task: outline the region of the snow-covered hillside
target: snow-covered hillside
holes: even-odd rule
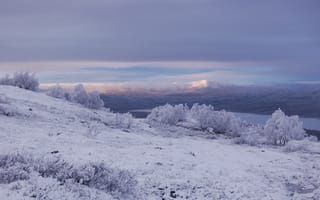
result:
[[[84,199],[156,199],[197,199],[201,200],[210,199],[264,199],[268,200],[303,199],[320,199],[320,148],[319,143],[308,143],[309,150],[305,147],[292,153],[289,147],[271,147],[267,146],[255,147],[234,144],[232,140],[222,138],[218,139],[210,138],[201,132],[178,127],[152,127],[143,120],[135,118],[130,129],[119,128],[114,122],[116,115],[105,110],[91,110],[67,101],[50,97],[44,94],[29,91],[9,86],[0,86],[0,106],[4,111],[0,112],[0,199],[12,200],[31,199],[69,199],[73,200]],[[65,168],[54,169],[61,166]]]

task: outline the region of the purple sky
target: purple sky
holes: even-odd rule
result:
[[[294,83],[298,82],[309,83],[320,82],[320,0],[270,0],[266,1],[248,0],[145,0],[43,0],[0,0],[0,74],[20,70],[36,71],[41,82],[97,82],[120,83],[153,83],[157,81],[170,83],[181,82],[188,82],[202,79],[245,84],[276,83]]]

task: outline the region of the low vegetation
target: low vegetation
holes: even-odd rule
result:
[[[275,111],[263,127],[256,125],[251,125],[243,121],[230,112],[224,110],[216,111],[212,106],[195,104],[190,108],[184,105],[168,105],[161,106],[154,108],[147,118],[147,123],[155,125],[160,124],[175,125],[177,126],[182,125],[189,128],[202,130],[209,133],[222,134],[235,139],[235,142],[239,144],[260,145],[260,144],[277,145],[282,146],[286,144],[291,140],[300,140],[305,139],[306,135],[301,122],[298,116],[287,116],[284,112],[279,109]]]
[[[35,74],[33,72],[32,74],[28,72],[15,72],[11,78],[8,74],[0,79],[0,85],[9,85],[18,87],[24,89],[34,91],[38,90],[39,86],[39,82],[38,79],[35,78]]]
[[[114,117],[111,121],[111,125],[117,128],[122,128],[127,129],[131,128],[131,127],[133,123],[133,119],[134,119],[132,115],[129,113],[122,113],[124,114],[118,113],[114,113]]]
[[[16,153],[0,155],[0,184],[8,184],[16,181],[27,180],[32,176],[37,175],[46,178],[53,178],[57,180],[62,184],[69,182],[82,185],[109,193],[115,196],[127,195],[134,192],[137,182],[133,175],[129,171],[108,167],[103,163],[88,163],[81,165],[74,165],[57,156],[45,156],[37,158],[31,155]]]
[[[79,84],[74,87],[73,92],[69,93],[65,92],[63,88],[58,85],[52,87],[48,89],[47,94],[48,95],[55,98],[65,99],[72,102],[78,103],[88,108],[93,109],[100,109],[104,106],[104,102],[103,101],[100,97],[99,93],[95,91],[91,92],[87,92],[82,84]]]

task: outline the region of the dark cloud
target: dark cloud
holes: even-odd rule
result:
[[[235,0],[140,0],[136,1],[126,0],[53,0],[0,0],[0,62],[11,61],[53,61],[68,60],[133,61],[220,61],[224,62],[245,61],[254,62],[262,66],[271,66],[275,68],[275,73],[287,73],[291,76],[314,79],[314,74],[320,74],[320,28],[319,24],[320,14],[320,4],[318,0],[270,0],[266,1],[246,0],[241,1]]]

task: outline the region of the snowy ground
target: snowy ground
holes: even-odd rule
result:
[[[56,179],[33,174],[30,179],[0,184],[0,199],[16,200],[25,199],[152,199],[246,199],[284,200],[289,199],[320,199],[320,147],[318,143],[312,143],[312,151],[285,152],[284,148],[264,147],[254,147],[233,144],[232,140],[224,139],[211,139],[207,137],[202,137],[203,134],[182,128],[174,127],[151,127],[141,119],[135,119],[132,129],[120,129],[112,127],[109,122],[115,117],[112,113],[90,110],[66,101],[52,98],[45,95],[7,86],[0,86],[0,96],[5,96],[10,104],[0,104],[13,112],[13,116],[0,115],[0,154],[4,155],[16,152],[29,154],[36,157],[47,156],[60,156],[65,160],[76,165],[84,164],[90,162],[103,162],[109,167],[129,170],[136,178],[138,183],[134,190],[136,194],[129,196],[116,196],[97,189],[84,186],[76,186],[64,183],[59,183]]]

